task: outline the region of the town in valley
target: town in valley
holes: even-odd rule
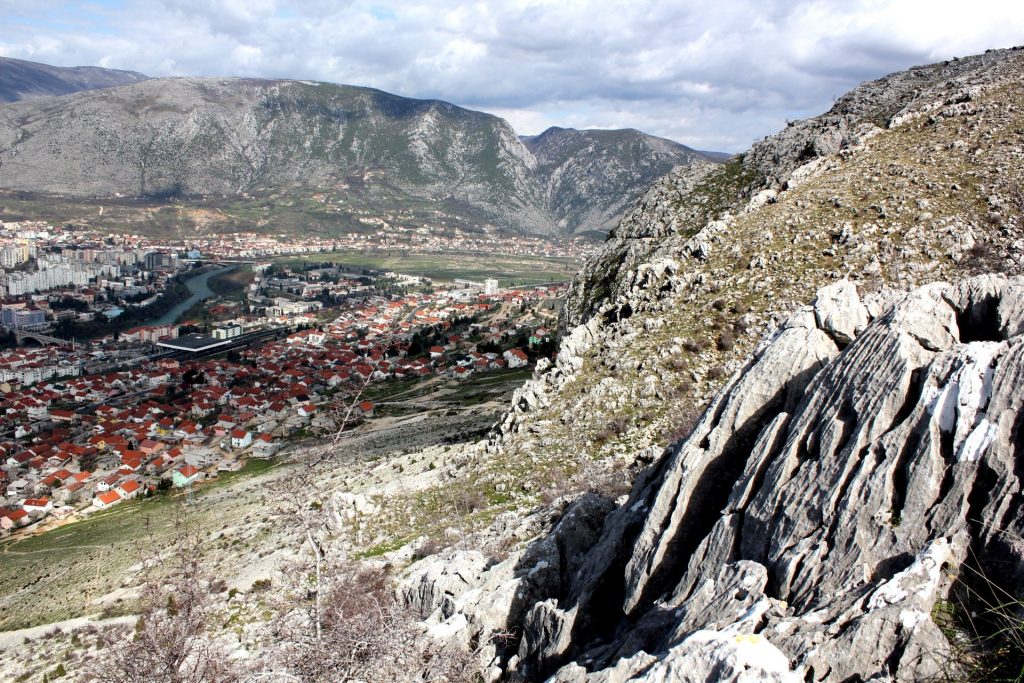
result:
[[[0,296],[0,396],[0,530],[5,536],[33,533],[142,497],[191,493],[192,487],[245,467],[249,461],[272,459],[293,443],[347,429],[371,429],[375,419],[402,411],[394,402],[378,405],[390,385],[455,386],[486,374],[508,374],[521,382],[537,358],[553,356],[558,301],[568,283],[556,270],[570,269],[589,247],[587,241],[429,232],[401,241],[384,221],[377,232],[324,238],[231,234],[177,241],[54,226],[41,221],[0,223]],[[515,276],[496,273],[475,279],[447,274],[447,263],[467,259],[469,253],[483,264],[503,256],[551,259],[551,275]],[[411,260],[415,274],[372,266],[366,254]],[[423,275],[423,263],[440,263],[441,277]]]

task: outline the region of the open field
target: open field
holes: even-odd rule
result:
[[[124,197],[82,198],[0,189],[0,220],[37,220],[104,231],[141,234],[153,237],[185,239],[196,236],[241,232],[269,234],[308,235],[320,237],[374,231],[357,217],[366,213],[402,216],[404,223],[416,226],[436,223],[438,210],[443,211],[449,226],[472,230],[488,220],[470,207],[456,202],[414,198],[385,184],[368,187],[351,187],[345,191],[323,193],[312,190],[284,190],[249,196],[176,197],[162,200]],[[329,201],[314,199],[315,194]]]
[[[355,250],[340,251],[277,258],[275,262],[295,267],[308,263],[336,262],[355,267],[363,267],[428,277],[437,280],[451,280],[457,278],[481,281],[486,278],[496,278],[503,287],[514,285],[526,285],[570,280],[581,265],[580,261],[571,258],[488,254],[452,253],[412,253],[396,251],[366,252]]]

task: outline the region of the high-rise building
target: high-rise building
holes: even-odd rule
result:
[[[45,312],[39,309],[17,308],[4,307],[0,312],[0,322],[5,326],[15,328],[25,328],[45,324]]]

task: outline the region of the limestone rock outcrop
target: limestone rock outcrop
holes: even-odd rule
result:
[[[721,389],[689,437],[669,446],[614,509],[592,497],[569,509],[552,534],[494,567],[468,561],[469,575],[453,590],[452,572],[427,561],[411,566],[404,580],[409,598],[455,633],[483,621],[516,634],[515,640],[492,649],[491,676],[560,681],[682,680],[687,681],[920,680],[947,671],[950,646],[930,615],[954,584],[984,572],[985,580],[1018,591],[1024,572],[1024,514],[1019,506],[1024,460],[1024,311],[1024,279],[992,275],[863,298],[845,282],[821,290],[814,304],[801,309],[762,342],[749,362]],[[492,598],[499,586],[508,594],[501,607]],[[546,571],[545,580],[524,579]],[[968,562],[976,572],[959,571]]]

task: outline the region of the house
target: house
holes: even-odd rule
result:
[[[253,444],[253,453],[254,457],[262,458],[266,458],[270,457],[279,450],[280,445],[274,442],[273,438],[270,434],[262,433],[256,439]]]
[[[136,497],[141,492],[142,487],[138,480],[125,480],[114,489],[123,499],[127,500]]]
[[[116,472],[97,482],[97,491],[102,492],[106,492],[112,490],[121,479],[122,475]]]
[[[42,497],[40,498],[31,498],[25,500],[22,507],[27,513],[38,512],[44,514],[48,514],[53,508],[52,503],[48,497]]]
[[[231,433],[231,446],[235,449],[242,449],[246,448],[252,444],[252,435],[248,430],[240,429],[234,429]]]
[[[175,470],[172,476],[174,486],[180,488],[192,483],[201,477],[202,471],[190,464],[186,464]]]
[[[100,509],[106,509],[122,501],[120,494],[115,491],[106,491],[108,492],[98,494],[93,500],[93,505]]]
[[[28,512],[23,509],[2,509],[0,512],[0,530],[6,531],[29,523]]]
[[[150,439],[144,439],[139,445],[139,450],[146,455],[153,455],[160,452],[166,448],[166,444]]]
[[[80,498],[83,493],[85,488],[85,484],[81,482],[73,481],[58,489],[53,492],[54,498],[63,504],[67,504],[75,502]]]
[[[517,368],[526,366],[529,361],[527,354],[520,349],[511,349],[504,352],[503,356],[507,363],[509,368]]]
[[[374,413],[375,404],[370,401],[363,401],[358,403],[353,412],[356,417],[372,418]]]

